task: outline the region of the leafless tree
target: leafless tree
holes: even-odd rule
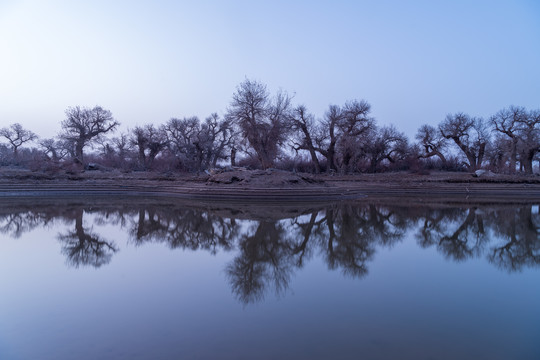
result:
[[[518,156],[520,163],[520,168],[525,170],[525,173],[532,174],[532,162],[540,147],[540,110],[534,111],[528,111],[523,107],[511,106],[498,112],[490,118],[495,130],[506,138],[510,144],[509,153],[509,169],[511,173],[515,173]]]
[[[516,169],[518,142],[520,141],[519,132],[521,126],[528,116],[527,111],[522,107],[511,106],[508,108],[502,109],[489,119],[490,120],[495,130],[509,138],[511,140],[509,169],[510,173],[515,173]]]
[[[434,127],[430,125],[422,125],[417,131],[416,138],[419,142],[419,144],[423,151],[420,156],[423,158],[430,158],[436,156],[441,160],[443,167],[446,163],[446,158],[443,153],[447,145],[447,139]]]
[[[337,171],[336,161],[336,145],[340,135],[338,127],[343,117],[342,110],[338,105],[330,105],[321,124],[321,125],[315,135],[315,139],[316,149],[320,154],[326,158],[327,164],[327,171]]]
[[[185,167],[189,168],[195,160],[194,161],[195,153],[195,148],[193,144],[194,140],[200,132],[200,120],[195,116],[191,117],[185,117],[181,119],[177,118],[172,118],[165,124],[164,128],[168,141],[169,149]]]
[[[173,118],[168,121],[164,128],[168,138],[170,150],[184,165],[187,169],[199,172],[205,169],[216,166],[219,160],[224,160],[227,158],[226,151],[231,145],[233,136],[230,121],[220,119],[219,115],[214,113],[201,123],[197,117],[193,117],[181,119]]]
[[[13,155],[16,160],[18,157],[18,150],[24,143],[34,141],[39,137],[36,134],[29,130],[23,128],[21,124],[15,123],[7,127],[0,129],[0,136],[1,136],[7,139],[13,151]]]
[[[317,130],[317,124],[313,115],[309,113],[304,105],[300,105],[293,110],[292,125],[295,132],[292,142],[293,149],[297,152],[300,150],[304,150],[309,152],[316,173],[320,173],[321,169],[318,157],[317,156],[317,151],[314,136],[316,136]]]
[[[439,126],[439,130],[442,136],[453,141],[468,159],[466,165],[469,171],[473,171],[481,167],[485,153],[489,140],[489,133],[486,124],[482,118],[471,117],[464,113],[448,114],[446,118]]]
[[[123,163],[129,158],[133,150],[133,147],[130,141],[129,134],[123,133],[118,136],[113,138],[112,141],[115,151],[120,161]]]
[[[342,109],[342,116],[339,125],[342,133],[348,136],[360,136],[365,133],[374,128],[375,123],[373,118],[369,116],[371,109],[371,105],[364,100],[353,100],[345,103]]]
[[[393,163],[406,155],[408,148],[408,144],[407,137],[393,126],[385,126],[371,132],[366,138],[363,151],[366,155],[369,162],[369,171],[373,173],[382,162],[386,160]]]
[[[150,169],[156,157],[167,147],[168,143],[167,135],[164,127],[156,128],[153,124],[149,124],[143,127],[137,126],[131,132],[130,145],[137,148],[139,166],[143,169]]]
[[[68,108],[65,113],[67,118],[62,121],[63,132],[61,135],[62,138],[74,144],[75,159],[79,162],[83,163],[83,148],[104,134],[115,130],[120,123],[114,119],[111,112],[97,105],[93,109],[78,106]]]
[[[325,114],[324,118],[318,127],[313,137],[316,151],[326,158],[327,162],[327,171],[337,171],[337,166],[338,158],[342,169],[348,171],[354,161],[353,159],[358,156],[358,152],[361,148],[360,139],[362,137],[374,128],[375,122],[373,118],[369,116],[371,109],[370,105],[365,101],[354,100],[346,102],[344,106],[331,105]]]
[[[261,166],[265,169],[272,167],[278,155],[280,148],[284,143],[291,129],[291,98],[284,92],[279,92],[272,99],[265,85],[257,81],[245,80],[237,88],[227,113],[227,118],[233,123],[237,125],[253,149],[256,153]]]
[[[209,137],[207,163],[207,167],[209,166],[216,167],[218,160],[227,160],[226,150],[231,148],[235,141],[233,134],[233,130],[231,122],[227,119],[221,119],[217,113],[214,113],[205,119],[205,121],[202,126],[203,131],[207,131]]]
[[[375,131],[375,120],[369,114],[371,110],[371,106],[364,100],[354,100],[346,102],[342,109],[340,120],[338,123],[340,138],[337,145],[339,151],[339,155],[342,171],[347,172],[351,171],[356,158],[361,154],[364,145],[362,140],[369,139],[371,133]]]
[[[49,159],[55,161],[59,161],[63,159],[69,155],[69,153],[64,145],[66,145],[60,140],[56,140],[52,138],[48,138],[40,141],[39,144],[42,150]]]
[[[533,174],[533,160],[538,152],[540,152],[540,110],[534,110],[527,113],[527,115],[520,121],[518,133],[520,140],[518,144],[518,151],[520,154],[520,160],[526,174]]]
[[[496,133],[494,137],[492,146],[491,146],[489,151],[486,152],[486,159],[489,163],[490,167],[499,171],[512,171],[514,167],[507,165],[512,162],[511,157],[513,146],[513,141],[505,135],[500,133]]]

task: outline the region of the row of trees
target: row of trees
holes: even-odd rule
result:
[[[115,137],[106,137],[118,128],[119,122],[114,119],[110,111],[98,106],[91,108],[74,107],[66,109],[66,117],[62,124],[62,133],[55,139],[38,140],[37,135],[17,124],[0,130],[0,136],[7,141],[0,150],[4,160],[21,161],[19,148],[26,143],[38,141],[40,148],[27,152],[26,156],[43,156],[55,163],[68,160],[81,164],[88,162],[86,154],[88,147],[94,150],[91,157],[111,166],[145,170],[164,168],[198,172],[222,164],[259,166],[264,169],[280,166],[318,173],[323,171],[348,173],[381,171],[389,169],[417,169],[424,167],[473,171],[485,167],[500,172],[515,173],[518,169],[528,174],[533,173],[533,163],[540,151],[540,110],[529,111],[522,107],[511,106],[498,112],[487,120],[462,113],[450,114],[436,126],[426,124],[419,128],[413,144],[393,126],[378,126],[371,114],[371,105],[363,100],[351,100],[340,106],[331,104],[321,120],[317,118],[303,105],[293,106],[291,96],[281,90],[272,96],[263,83],[246,80],[238,86],[227,111],[222,118],[216,112],[203,121],[196,117],[174,118],[161,125],[148,124],[136,127]]]

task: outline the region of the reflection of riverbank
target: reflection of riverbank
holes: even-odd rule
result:
[[[0,212],[0,232],[9,236],[18,237],[25,232],[44,226],[54,226],[56,221],[69,225],[71,229],[57,235],[68,264],[75,267],[84,266],[100,267],[112,261],[115,253],[122,250],[106,235],[94,230],[89,220],[100,225],[115,225],[128,234],[130,243],[138,246],[148,243],[161,243],[172,249],[199,250],[215,253],[219,251],[236,251],[236,256],[226,269],[227,276],[236,295],[243,303],[260,300],[269,289],[279,293],[286,289],[294,272],[316,256],[321,257],[330,269],[339,270],[348,276],[360,278],[369,273],[369,265],[380,247],[391,247],[402,240],[411,231],[422,248],[434,247],[447,258],[457,261],[479,258],[484,258],[497,267],[511,272],[538,266],[540,262],[540,217],[537,206],[477,206],[458,207],[446,205],[432,206],[392,206],[381,203],[353,202],[276,205],[209,203],[203,204],[184,201],[166,201],[154,198],[99,198],[91,202],[74,199],[64,198],[59,200],[47,199],[3,202]]]

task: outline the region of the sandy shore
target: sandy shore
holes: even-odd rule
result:
[[[447,173],[441,172],[422,175],[408,173],[366,174],[345,176],[311,175],[306,176],[276,171],[262,174],[257,177],[237,179],[229,183],[209,181],[209,177],[184,174],[123,173],[117,172],[100,172],[96,171],[73,174],[50,175],[25,171],[9,171],[3,170],[0,174],[0,198],[79,196],[151,196],[224,201],[300,202],[305,201],[357,200],[415,202],[514,202],[540,203],[540,176],[517,176],[499,175],[478,178],[466,173]]]

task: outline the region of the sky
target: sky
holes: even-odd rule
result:
[[[363,98],[372,105],[372,114],[380,125],[394,125],[412,139],[422,124],[437,125],[449,113],[462,112],[486,118],[510,104],[531,109],[540,108],[540,0],[465,0],[443,1],[430,0],[316,1],[291,0],[253,1],[233,0],[155,1],[0,0],[0,128],[17,122],[44,138],[55,136],[60,132],[66,109],[71,106],[101,106],[112,111],[123,132],[137,125],[166,123],[171,117],[197,116],[202,119],[214,112],[224,115],[237,86],[247,78],[267,84],[271,94],[281,89],[294,96],[293,104],[303,104],[319,119],[330,105]]]

